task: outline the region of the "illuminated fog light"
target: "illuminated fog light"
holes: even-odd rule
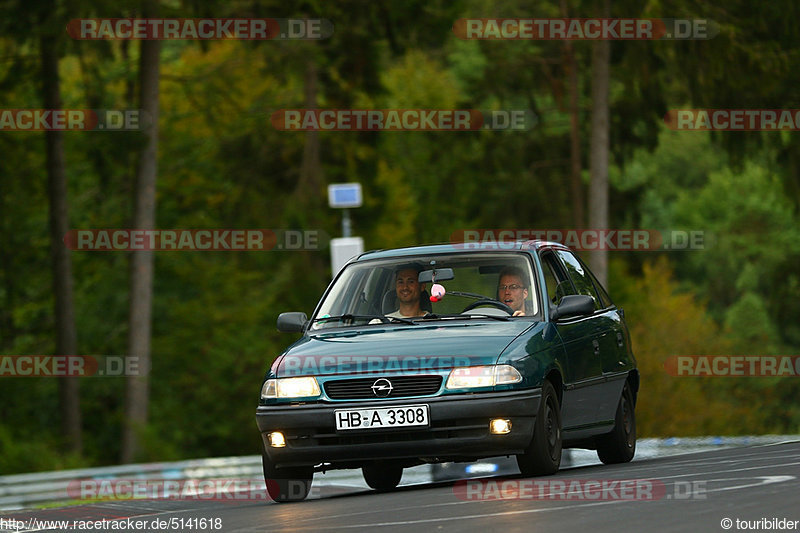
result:
[[[492,419],[489,425],[491,434],[506,434],[510,433],[512,425],[510,420],[506,419]]]
[[[273,432],[268,435],[269,442],[271,447],[280,448],[286,446],[285,437],[281,432]]]

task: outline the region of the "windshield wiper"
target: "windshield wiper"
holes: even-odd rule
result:
[[[509,321],[511,318],[511,316],[504,316],[496,315],[485,313],[469,313],[471,314],[461,315],[459,316],[466,317],[479,317],[484,318],[482,317],[498,320],[505,321]]]
[[[372,315],[350,314],[342,314],[343,315],[317,317],[311,321],[313,322],[317,322],[357,320],[369,320],[378,319],[383,323],[389,323],[395,321],[413,325],[417,325],[414,321],[406,318],[392,317],[381,315]]]
[[[512,317],[508,316],[491,315],[487,313],[453,314],[436,314],[430,313],[420,318],[420,320],[425,320],[432,319],[430,320],[453,319],[464,319],[474,317],[485,317],[503,321],[508,321]]]
[[[311,322],[326,321],[341,321],[346,320],[365,319],[384,318],[379,315],[371,315],[349,314],[343,314],[341,315],[329,316],[325,316],[314,318]]]
[[[417,323],[413,320],[407,318],[395,317],[390,317],[386,316],[382,318],[386,318],[390,320],[390,322],[399,322],[408,324],[413,325],[417,325]]]

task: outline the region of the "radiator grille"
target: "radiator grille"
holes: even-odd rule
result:
[[[324,386],[326,394],[332,399],[355,399],[388,398],[433,395],[440,389],[443,377],[436,375],[415,375],[411,376],[377,377],[335,380],[327,382]],[[383,390],[377,390],[377,394],[372,390],[377,381],[383,386]],[[391,391],[386,396],[386,380],[391,384]]]

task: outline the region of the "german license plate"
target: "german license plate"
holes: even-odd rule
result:
[[[346,409],[334,410],[336,430],[374,429],[400,427],[427,427],[429,423],[429,408],[428,404],[418,405],[398,406],[387,408]]]

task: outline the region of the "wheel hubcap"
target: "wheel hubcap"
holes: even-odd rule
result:
[[[623,398],[622,408],[623,424],[623,429],[625,433],[626,441],[628,447],[631,448],[633,445],[633,419],[632,419],[630,406],[626,394]]]
[[[559,436],[559,429],[556,422],[555,415],[555,410],[551,399],[548,398],[546,405],[545,420],[545,426],[548,443],[548,447],[550,451],[550,456],[555,457],[557,443]]]

